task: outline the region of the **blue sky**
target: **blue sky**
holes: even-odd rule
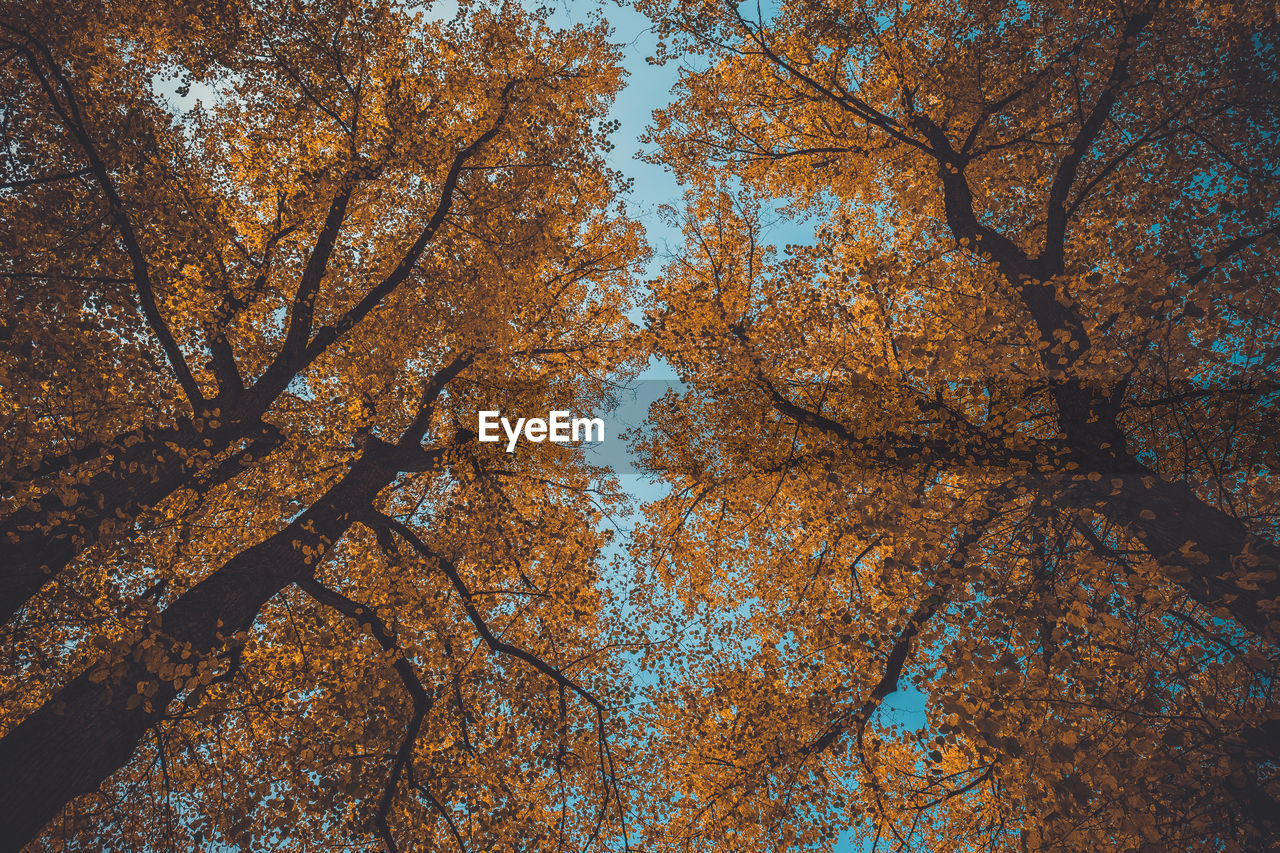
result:
[[[616,100],[611,117],[620,122],[609,163],[634,181],[627,203],[629,213],[643,224],[653,253],[645,279],[657,278],[665,261],[680,248],[681,234],[658,213],[662,205],[680,206],[683,189],[665,168],[639,159],[644,150],[640,140],[655,110],[667,105],[679,75],[676,64],[654,65],[645,60],[656,53],[656,42],[647,19],[630,7],[606,3],[602,8],[614,29],[613,40],[623,45],[623,65],[629,73],[625,87]],[[635,394],[626,399],[610,423],[637,427],[649,400],[655,399],[677,379],[668,365],[654,358],[635,386]],[[910,727],[922,724],[925,696],[909,688],[888,696],[880,713]],[[619,467],[621,484],[638,507],[661,496],[666,490],[654,481]],[[808,243],[812,237],[812,223],[783,223],[776,224],[769,236],[776,245]],[[594,3],[560,3],[554,22],[572,23],[586,18]],[[623,529],[615,540],[615,549],[622,550],[632,519],[615,519]],[[837,845],[838,853],[854,853],[859,849],[851,841]],[[614,452],[606,461],[617,464]]]

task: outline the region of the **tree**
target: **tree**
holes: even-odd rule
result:
[[[5,625],[0,839],[16,850],[45,829],[50,843],[80,838],[132,849],[287,839],[301,847],[336,833],[358,846],[413,837],[472,847],[598,837],[621,813],[604,692],[617,673],[600,632],[595,558],[605,539],[595,523],[617,495],[572,449],[554,446],[513,458],[472,441],[478,408],[531,411],[602,406],[632,358],[624,314],[641,248],[638,232],[614,207],[618,178],[603,166],[604,113],[621,77],[601,22],[554,32],[540,13],[469,4],[447,22],[377,3],[144,7],[26,3],[4,9],[4,354],[6,394]],[[170,98],[194,90],[207,100],[181,114]]]
[[[646,822],[689,847],[831,844],[833,827],[866,815],[867,838],[929,849],[1261,848],[1275,832],[1274,707],[1268,688],[1276,664],[1275,386],[1276,128],[1274,17],[1262,7],[1182,5],[784,3],[766,18],[742,3],[647,3],[673,55],[696,50],[704,62],[683,73],[678,100],[655,119],[659,158],[688,183],[684,248],[655,284],[649,323],[655,346],[692,386],[660,407],[644,452],[675,489],[655,508],[640,553],[674,592],[650,616],[673,631],[695,623],[707,634],[679,663],[652,659],[662,678],[652,721],[686,757],[652,783],[683,786],[678,808]],[[927,697],[927,727],[896,730],[878,708],[884,697],[909,683]],[[764,226],[771,209],[817,223],[812,244],[774,249]]]

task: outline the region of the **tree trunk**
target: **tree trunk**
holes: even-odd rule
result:
[[[356,517],[397,474],[396,466],[366,450],[345,476],[300,517],[278,533],[239,554],[168,606],[146,635],[136,637],[126,653],[105,656],[0,739],[0,851],[20,851],[73,797],[91,792],[126,763],[147,731],[164,717],[166,706],[183,691],[155,673],[165,661],[194,664],[226,647],[226,637],[250,628],[261,608],[280,591],[299,578],[310,575],[323,553],[345,533]],[[145,703],[134,700],[143,684],[160,684]],[[102,675],[123,664],[122,669],[103,680]]]
[[[162,429],[129,445],[115,444],[102,452],[115,454],[106,468],[70,493],[55,488],[30,505],[7,515],[0,526],[0,625],[6,622],[83,551],[116,526],[131,524],[138,516],[184,486],[206,489],[233,476],[237,470],[279,442],[273,429],[261,425],[247,430],[241,423],[230,423],[221,429],[199,432],[192,427]],[[250,445],[224,464],[210,465],[212,460],[243,438],[250,438]]]
[[[1167,578],[1187,590],[1193,599],[1212,610],[1225,609],[1238,624],[1272,644],[1277,643],[1276,617],[1280,604],[1280,550],[1273,543],[1251,535],[1241,521],[1201,500],[1185,485],[1165,480],[1139,465],[1139,472],[1109,476],[1105,474],[1090,488],[1070,491],[1075,502],[1125,527],[1150,552]]]

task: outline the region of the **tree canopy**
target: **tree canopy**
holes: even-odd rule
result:
[[[1263,7],[1192,4],[783,3],[766,14],[743,3],[649,3],[672,51],[700,55],[651,129],[661,158],[691,187],[680,217],[687,241],[655,283],[648,314],[651,341],[691,385],[663,403],[643,449],[674,490],[652,508],[638,558],[674,593],[650,612],[662,625],[703,619],[708,637],[685,662],[657,659],[666,687],[652,721],[679,750],[659,784],[681,787],[680,805],[653,822],[682,844],[701,849],[822,846],[831,826],[854,824],[866,843],[897,849],[1262,849],[1276,834],[1276,711],[1272,691],[1277,643],[1276,410],[1277,61],[1274,13]],[[927,703],[922,726],[894,727],[878,706],[907,684]],[[779,215],[816,222],[812,244],[771,247],[766,222]]]
[[[577,454],[552,449],[513,461],[474,441],[475,409],[603,405],[631,362],[625,313],[643,246],[614,200],[621,179],[603,166],[604,114],[621,76],[601,23],[560,31],[515,6],[467,8],[445,22],[379,2],[167,8],[55,3],[6,9],[4,30],[6,390],[5,642],[0,839],[18,849],[50,823],[48,842],[134,849],[289,843],[398,844],[426,833],[489,850],[540,837],[584,843],[619,812],[601,693],[608,665],[580,684],[573,665],[598,653],[601,600],[595,558],[606,538],[597,520],[614,496]],[[164,86],[211,89],[203,104],[176,115]]]
[[[606,12],[564,27],[549,8],[467,1],[445,12],[384,0],[143,4],[9,0],[0,5],[0,424],[0,849],[685,850],[1265,850],[1280,832],[1280,710],[1273,695],[1280,631],[1278,478],[1280,66],[1275,8],[1262,2],[1051,3],[639,0],[680,80],[644,141],[687,190],[665,212],[684,240],[645,277],[649,250],[612,161],[610,108],[626,77]],[[574,445],[543,444],[514,453],[477,439],[478,412],[605,411],[654,355],[682,377],[630,439],[639,465],[664,491],[637,508],[612,472]],[[642,519],[626,542],[613,541],[613,521],[636,509]],[[776,246],[779,222],[813,238]]]

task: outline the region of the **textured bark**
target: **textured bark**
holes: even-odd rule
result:
[[[52,490],[33,503],[6,516],[0,526],[0,623],[10,620],[45,584],[65,569],[78,554],[95,543],[115,525],[131,521],[183,486],[204,490],[233,477],[239,469],[257,459],[280,441],[273,428],[260,425],[247,429],[239,424],[230,424],[222,428],[200,432],[193,427],[165,429],[134,437],[133,443],[115,442],[102,451],[112,456],[106,467],[84,484],[74,486],[75,495],[64,501],[61,490]],[[250,442],[232,458],[220,464],[212,461],[245,437]]]
[[[1275,544],[1250,534],[1243,522],[1196,497],[1186,485],[1168,482],[1148,470],[1114,477],[1104,476],[1092,490],[1073,493],[1075,501],[1124,527],[1145,546],[1168,579],[1184,588],[1193,599],[1213,610],[1222,608],[1241,626],[1273,644],[1277,643],[1276,612],[1280,598],[1280,551]]]
[[[388,445],[375,445],[357,460],[346,475],[301,516],[278,533],[237,555],[166,608],[148,634],[137,637],[124,654],[104,657],[64,687],[55,696],[0,739],[0,851],[20,851],[73,797],[94,791],[106,778],[125,764],[148,729],[163,718],[167,705],[183,691],[163,680],[148,702],[127,707],[142,683],[158,681],[155,671],[166,657],[176,662],[193,662],[224,649],[230,636],[249,629],[264,604],[294,581],[309,576],[321,555],[346,532],[357,516],[397,474],[396,464],[380,451]],[[124,673],[95,682],[94,673],[124,660]],[[149,639],[160,649],[160,654],[141,645]]]

